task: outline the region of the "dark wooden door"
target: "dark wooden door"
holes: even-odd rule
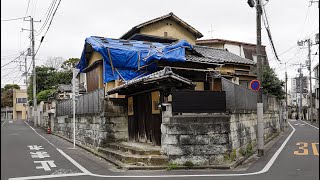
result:
[[[129,139],[141,142],[149,142],[155,145],[161,145],[161,132],[160,128],[161,124],[161,117],[160,113],[158,114],[153,114],[152,111],[152,100],[151,93],[143,93],[145,94],[141,94],[133,96],[133,115],[128,115],[128,119],[129,121],[128,123]]]

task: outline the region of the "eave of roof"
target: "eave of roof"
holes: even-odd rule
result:
[[[193,47],[195,51],[196,51],[203,55],[206,58],[202,58],[202,62],[214,63],[227,64],[238,64],[253,65],[257,64],[255,62],[249,59],[247,59],[232,53],[226,50],[222,49],[214,48],[206,46],[204,46],[194,45]],[[188,57],[187,55],[187,59],[188,61]],[[200,60],[199,58],[196,59]]]
[[[145,26],[162,20],[167,18],[171,18],[182,25],[183,26],[187,29],[191,31],[195,34],[197,38],[199,38],[203,37],[203,34],[187,23],[181,19],[179,18],[171,12],[170,13],[151,20],[145,22],[133,27],[133,28],[120,37],[120,39],[127,39],[131,37],[133,35],[137,33],[138,33],[139,29]]]
[[[164,69],[140,78],[134,79],[129,81],[122,85],[116,87],[107,91],[107,94],[111,94],[118,93],[121,89],[130,87],[130,86],[141,83],[145,83],[152,82],[163,79],[170,78],[176,80],[185,84],[188,86],[190,86],[194,87],[195,85],[192,81],[177,74],[173,73],[170,67],[165,67]]]
[[[256,44],[249,43],[245,42],[236,41],[223,39],[204,39],[202,40],[196,40],[196,44],[202,45],[210,43],[227,43],[241,45],[256,46]],[[265,45],[261,45],[264,47],[265,47]]]

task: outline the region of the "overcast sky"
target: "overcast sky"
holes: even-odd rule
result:
[[[198,30],[205,36],[201,39],[218,38],[252,43],[256,43],[256,22],[255,9],[249,7],[246,0],[225,0],[221,1],[215,0],[113,0],[62,0],[49,30],[36,57],[36,65],[41,65],[50,57],[62,57],[66,59],[73,57],[80,58],[85,38],[92,35],[114,38],[118,38],[134,26],[146,21],[163,15],[172,12]],[[270,0],[265,7],[276,49],[282,62],[287,62],[289,79],[297,75],[297,66],[291,64],[298,63],[304,63],[307,58],[307,49],[298,47],[296,41],[308,38],[314,38],[314,34],[319,32],[319,12],[318,5],[314,4],[309,7],[309,0]],[[15,21],[1,21],[1,65],[5,64],[16,57],[30,45],[29,32],[25,31],[21,32],[21,28],[29,29],[31,24],[20,19]],[[32,15],[35,20],[43,21],[35,24],[35,30],[39,30],[45,19],[45,14],[52,0],[31,0],[27,13],[28,0],[1,0],[1,20],[22,17],[26,15]],[[25,78],[21,78],[21,73],[18,63],[13,63],[1,69],[1,87],[8,83],[17,83],[23,86]],[[279,78],[284,79],[285,66],[274,59],[264,26],[263,26],[262,42],[267,48],[268,57],[271,67],[275,68]],[[36,36],[36,48],[38,47],[43,31],[41,35]],[[311,50],[314,55],[318,49],[318,45],[314,45]],[[313,67],[319,60],[318,56],[313,56]],[[32,59],[28,58],[28,67]],[[210,33],[212,25],[213,34]],[[308,74],[306,69],[303,74]]]

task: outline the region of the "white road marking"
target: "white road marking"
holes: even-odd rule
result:
[[[27,146],[31,149],[29,150],[40,150],[44,149],[42,146],[32,145]]]
[[[166,178],[187,177],[228,177],[241,176],[245,176],[256,175],[265,173],[270,170],[270,169],[277,158],[284,148],[287,143],[295,132],[297,130],[289,123],[288,123],[291,127],[293,129],[289,136],[286,139],[275,153],[262,170],[255,172],[251,173],[233,174],[208,174],[188,175],[158,175],[138,176],[115,176],[105,175],[93,174],[88,171],[86,171],[90,173],[85,173],[75,174],[71,176],[75,176],[88,175],[97,177],[114,178]],[[36,179],[53,178],[57,176],[48,175],[44,175],[46,176],[33,176],[33,178],[27,177],[23,177],[12,179],[14,178],[8,179],[11,180],[21,180]],[[65,156],[69,157],[68,155],[67,155],[61,150],[57,148],[57,150]],[[61,175],[58,177],[66,177],[70,175],[66,174],[65,175]],[[70,159],[72,159],[73,163],[79,164],[75,161],[70,157]],[[43,137],[47,142],[49,140],[47,140]],[[34,131],[39,135],[35,130]]]
[[[3,126],[6,122],[7,121],[4,121],[1,126]]]
[[[91,172],[86,169],[78,163],[68,155],[62,151],[63,150],[57,148],[58,151],[65,157],[73,164],[80,169],[83,173],[88,174],[92,174]]]
[[[46,152],[42,151],[39,151],[35,152],[30,152],[32,158],[41,158],[42,159],[46,157],[50,157],[50,155]]]
[[[9,121],[9,123],[13,123],[13,121]]]
[[[313,127],[319,130],[319,128],[310,124],[306,122],[303,123],[305,123],[312,127]]]
[[[36,166],[36,169],[44,169],[46,171],[51,171],[51,168],[49,167],[57,167],[54,163],[54,161],[52,160],[48,160],[50,161],[34,161],[34,163],[41,163],[42,166]]]
[[[55,178],[64,177],[80,176],[87,175],[84,173],[73,173],[71,174],[66,174],[50,175],[36,176],[20,177],[13,178],[9,178],[9,180],[24,180],[39,179]]]
[[[53,144],[44,137],[41,135],[33,128],[26,122],[25,122],[33,131],[45,140],[50,144],[56,148],[59,152],[73,164],[83,172],[83,173],[88,174],[93,174],[90,172],[78,163],[65,153],[61,150],[59,149]]]

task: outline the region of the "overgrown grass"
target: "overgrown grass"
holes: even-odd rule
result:
[[[166,170],[172,170],[177,169],[177,168],[179,165],[177,163],[171,162],[169,163],[168,164]]]

